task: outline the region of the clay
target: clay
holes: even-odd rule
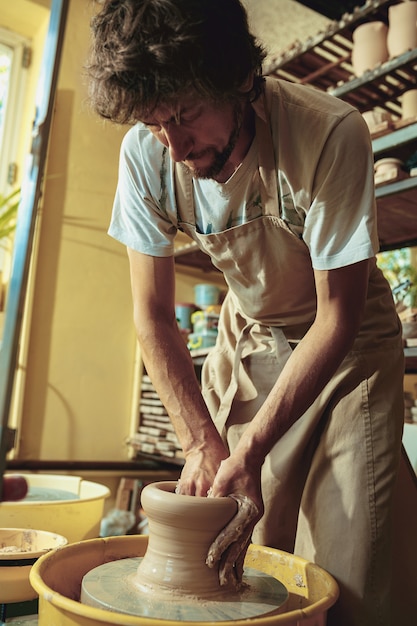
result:
[[[141,617],[187,621],[217,622],[227,620],[248,619],[263,615],[279,614],[288,599],[288,592],[284,585],[274,577],[247,567],[240,585],[224,580],[225,584],[219,583],[219,569],[214,558],[214,567],[206,566],[207,554],[212,543],[230,521],[240,523],[247,510],[245,506],[238,507],[236,496],[224,498],[185,496],[175,493],[176,482],[149,484],[142,492],[142,505],[148,519],[149,541],[144,557],[126,558],[101,564],[86,573],[82,580],[80,602],[89,606]]]
[[[160,482],[148,485],[143,489],[141,498],[142,506],[148,519],[149,529],[149,541],[146,553],[139,566],[136,574],[131,581],[140,591],[164,594],[186,595],[199,598],[211,598],[231,591],[227,585],[220,587],[218,567],[209,568],[205,563],[210,545],[220,532],[237,512],[237,502],[231,498],[208,498],[175,494],[175,482]]]

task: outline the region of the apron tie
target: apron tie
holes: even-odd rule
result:
[[[219,408],[214,421],[220,435],[224,436],[224,430],[231,410],[232,404],[238,390],[239,384],[239,372],[241,364],[242,355],[246,340],[255,322],[250,322],[244,326],[241,332],[236,345],[233,365],[230,383],[222,398]],[[278,327],[270,327],[271,334],[274,340],[276,348],[277,368],[277,379],[292,353],[292,349],[282,329]]]

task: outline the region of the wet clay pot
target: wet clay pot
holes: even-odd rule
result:
[[[356,76],[361,76],[365,71],[374,69],[378,65],[388,60],[387,35],[388,28],[383,22],[374,21],[361,24],[353,33],[352,66]]]
[[[146,553],[138,568],[133,584],[142,591],[162,594],[171,593],[205,598],[217,596],[230,591],[227,587],[220,587],[217,567],[209,568],[205,562],[210,545],[224,527],[237,512],[237,502],[231,498],[210,498],[175,494],[176,483],[170,481],[150,484],[143,489],[141,497],[142,506],[148,518],[149,530],[149,540]]]
[[[389,21],[389,28],[387,38],[387,44],[390,59],[417,47],[417,1],[404,1],[390,7],[388,15]]]

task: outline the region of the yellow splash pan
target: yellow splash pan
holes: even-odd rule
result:
[[[71,476],[48,474],[20,474],[27,480],[30,489],[38,490],[47,494],[49,490],[52,494],[56,491],[63,491],[75,494],[73,498],[63,500],[55,499],[25,500],[13,502],[0,502],[0,527],[11,527],[42,530],[52,532],[66,537],[69,543],[98,537],[100,533],[100,525],[103,514],[105,500],[110,494],[109,488],[96,482],[87,481],[78,476]]]
[[[38,596],[29,583],[29,576],[31,568],[38,558],[53,549],[67,544],[66,538],[58,534],[43,531],[13,528],[0,528],[0,600],[1,604],[22,602],[34,599]]]
[[[63,547],[41,557],[33,566],[30,575],[30,582],[39,596],[39,626],[112,626],[154,626],[158,624],[165,626],[230,626],[233,621],[202,622],[161,620],[115,613],[98,608],[87,606],[79,602],[81,582],[86,573],[104,563],[125,558],[139,557],[145,555],[147,544],[147,536],[123,536],[88,540]],[[333,577],[316,565],[303,559],[279,550],[255,545],[251,545],[246,556],[245,565],[275,577],[285,585],[289,593],[289,598],[282,614],[257,617],[244,621],[257,626],[285,625],[290,626],[325,626],[327,611],[337,600],[339,593],[337,584]]]

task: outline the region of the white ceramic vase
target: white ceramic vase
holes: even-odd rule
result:
[[[403,164],[402,160],[392,157],[388,157],[379,160],[375,162],[374,166],[374,170],[376,175],[382,175],[392,171],[394,169],[399,170]]]
[[[417,89],[412,89],[404,92],[401,98],[402,104],[402,119],[406,119],[415,118],[417,115]]]
[[[352,66],[356,76],[361,76],[365,71],[374,69],[378,65],[388,60],[387,36],[388,28],[383,22],[377,21],[371,21],[363,24],[356,28],[353,33]]]
[[[388,17],[389,25],[387,38],[387,42],[389,57],[393,58],[417,47],[417,1],[404,1],[389,7]]]
[[[133,584],[142,591],[149,592],[154,596],[158,594],[177,594],[203,598],[212,598],[231,591],[228,587],[220,587],[217,567],[209,568],[205,562],[210,545],[220,532],[236,513],[238,504],[231,498],[210,498],[175,494],[175,483],[169,481],[149,484],[142,491],[141,502],[148,519],[149,529],[149,541],[146,553],[138,568]]]

